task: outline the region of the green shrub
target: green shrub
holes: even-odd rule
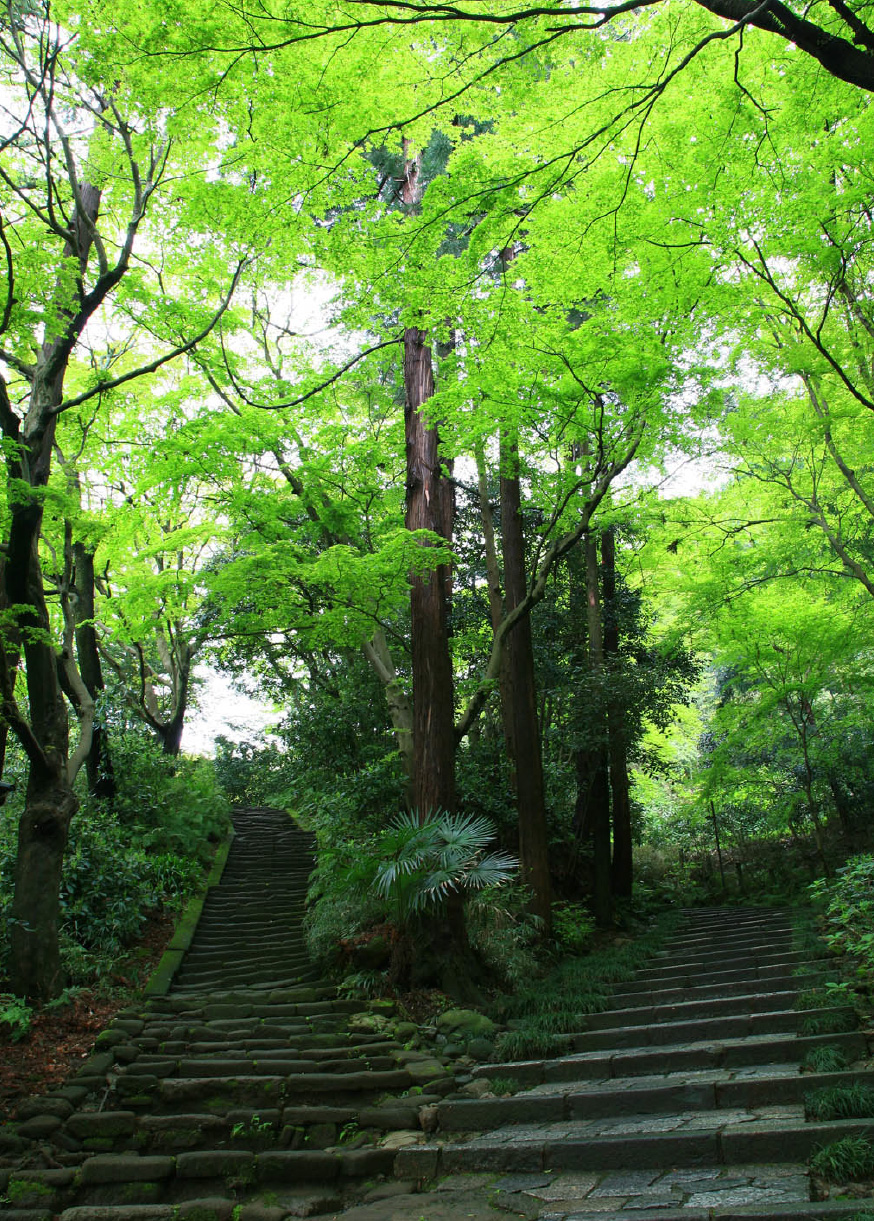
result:
[[[543,952],[540,942],[541,921],[528,910],[530,891],[515,879],[499,887],[488,887],[472,896],[466,906],[467,931],[473,948],[503,985],[516,987],[542,974]]]
[[[0,993],[0,1044],[4,1041],[16,1042],[24,1038],[30,1028],[33,1011],[24,999],[9,993]]]
[[[810,885],[809,891],[814,902],[823,912],[825,942],[833,952],[856,959],[860,976],[867,981],[874,977],[874,856],[867,854],[852,858],[840,869],[833,880],[819,879]]]
[[[831,1182],[840,1183],[869,1178],[874,1174],[874,1146],[868,1136],[849,1136],[817,1150],[811,1157],[809,1164],[810,1171]]]
[[[805,1018],[799,1025],[799,1034],[803,1036],[811,1036],[849,1032],[857,1028],[858,1020],[854,1012],[840,1009],[835,1009]]]
[[[568,954],[582,954],[589,944],[596,927],[595,920],[582,903],[563,902],[553,904],[552,913],[553,937],[560,948]]]
[[[821,1122],[838,1119],[867,1118],[874,1118],[874,1088],[857,1082],[844,1085],[826,1087],[806,1095],[804,1101],[806,1118],[811,1121]]]
[[[847,1055],[841,1047],[828,1045],[819,1045],[808,1049],[804,1056],[801,1066],[802,1070],[811,1072],[824,1073],[840,1071],[848,1067],[849,1061]]]
[[[567,1039],[534,1025],[526,1025],[517,1029],[503,1032],[498,1037],[496,1044],[496,1054],[499,1059],[505,1061],[523,1060],[535,1057],[553,1057],[561,1054],[567,1050]]]

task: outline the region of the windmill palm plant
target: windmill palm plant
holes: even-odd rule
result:
[[[376,865],[370,884],[377,894],[392,905],[397,923],[402,926],[415,916],[440,908],[453,892],[463,896],[473,891],[508,883],[518,868],[518,860],[504,851],[485,851],[496,835],[495,826],[486,817],[438,811],[421,821],[415,811],[396,815],[378,842]]]

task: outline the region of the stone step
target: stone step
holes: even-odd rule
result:
[[[632,986],[635,981],[630,981],[612,994],[611,999],[617,1008],[633,1008],[638,1006],[682,1003],[710,998],[719,999],[732,996],[748,995],[761,989],[762,981],[757,978],[752,980],[743,979],[730,982],[674,988],[665,988],[654,991],[648,986],[637,988]],[[808,972],[800,975],[789,973],[768,980],[768,984],[773,987],[774,992],[803,991],[814,988],[822,982],[823,972]]]
[[[585,1026],[592,1030],[608,1028],[612,1026],[652,1024],[682,1020],[767,1012],[791,1008],[798,994],[798,989],[771,992],[745,991],[729,997],[718,997],[672,1003],[618,1007],[585,1016]]]
[[[376,1148],[345,1150],[273,1150],[258,1152],[242,1149],[221,1149],[180,1152],[174,1157],[167,1155],[106,1154],[96,1155],[83,1163],[77,1174],[79,1208],[92,1204],[105,1206],[108,1200],[123,1198],[146,1201],[150,1195],[154,1203],[173,1203],[195,1193],[200,1196],[219,1198],[237,1183],[251,1189],[262,1186],[326,1183],[338,1184],[391,1173],[396,1154],[392,1148]],[[229,1199],[228,1217],[237,1200],[235,1192]]]
[[[783,968],[791,964],[807,964],[809,956],[800,951],[771,949],[754,955],[738,954],[675,958],[638,972],[636,979],[657,981],[659,986],[678,976],[696,975],[705,977],[723,975],[735,971],[750,972],[770,967],[773,975],[777,968]]]
[[[870,1121],[848,1120],[809,1124],[787,1112],[796,1109],[771,1107],[759,1111],[694,1112],[668,1118],[629,1117],[613,1120],[581,1120],[505,1127],[458,1144],[434,1142],[398,1151],[395,1173],[401,1177],[427,1177],[479,1171],[525,1173],[562,1170],[599,1171],[611,1169],[746,1165],[780,1161],[789,1148],[797,1158],[805,1158],[817,1147],[848,1136],[860,1136],[870,1131]]]
[[[374,1096],[391,1091],[402,1092],[416,1083],[407,1068],[378,1072],[363,1071],[341,1074],[318,1071],[288,1074],[238,1074],[232,1078],[213,1077],[165,1078],[151,1077],[147,1074],[138,1077],[120,1078],[117,1085],[127,1080],[131,1087],[140,1082],[144,1104],[135,1104],[136,1094],[127,1095],[127,1108],[160,1107],[162,1111],[200,1109],[199,1104],[204,1104],[204,1109],[216,1113],[240,1107],[274,1107],[282,1101],[299,1103],[322,1102],[327,1097],[335,1104],[358,1102],[362,1095]]]
[[[501,1075],[531,1086],[566,1081],[601,1080],[612,1078],[648,1076],[653,1074],[727,1068],[744,1068],[773,1063],[800,1063],[811,1049],[822,1046],[838,1047],[851,1063],[867,1057],[867,1041],[859,1031],[849,1033],[812,1036],[779,1035],[726,1039],[715,1042],[702,1041],[676,1045],[585,1052],[556,1059],[509,1062],[499,1065],[476,1066],[471,1070],[474,1077]]]
[[[509,1097],[476,1099],[446,1099],[437,1106],[440,1131],[475,1131],[525,1123],[543,1123],[627,1115],[675,1114],[685,1110],[704,1111],[762,1107],[770,1104],[803,1107],[804,1097],[816,1089],[862,1083],[874,1086],[874,1070],[821,1074],[800,1074],[797,1065],[769,1066],[756,1075],[723,1071],[651,1076],[646,1078],[601,1080],[562,1089],[559,1083]]]
[[[645,970],[638,973],[633,980],[623,984],[623,989],[632,990],[660,989],[670,987],[687,987],[756,980],[764,981],[789,974],[798,966],[811,970],[810,958],[792,955],[771,963],[742,966],[725,966],[717,970],[703,970],[699,967],[680,966],[662,971]]]
[[[514,1175],[494,1181],[493,1194],[507,1212],[534,1217],[538,1210],[542,1221],[602,1221],[607,1216],[625,1221],[745,1221],[766,1221],[771,1218],[802,1219],[852,1218],[865,1210],[865,1201],[838,1200],[816,1203],[810,1201],[806,1167],[796,1162],[734,1167],[705,1166],[689,1169],[622,1170],[602,1172]]]

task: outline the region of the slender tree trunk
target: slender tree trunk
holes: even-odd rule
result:
[[[77,658],[82,679],[92,698],[96,701],[105,688],[99,654],[96,629],[94,625],[95,605],[94,554],[78,541],[73,547],[75,568],[74,582],[77,600],[75,611],[76,623],[75,634]],[[95,720],[91,745],[86,761],[89,793],[99,798],[111,799],[115,797],[116,787],[106,730],[99,717]]]
[[[602,582],[604,617],[603,647],[608,688],[606,693],[609,743],[608,747],[613,839],[612,872],[611,877],[613,894],[618,897],[630,898],[633,888],[633,850],[631,820],[630,786],[627,757],[627,742],[624,730],[622,705],[615,692],[615,686],[611,681],[611,671],[618,662],[619,640],[618,608],[616,599],[615,530],[609,526],[601,536]]]
[[[607,741],[598,752],[590,791],[589,822],[592,837],[594,877],[593,907],[596,920],[601,927],[609,927],[613,920],[611,885],[611,848]],[[604,657],[599,581],[597,543],[591,531],[586,538],[584,549],[586,576],[586,596],[590,667],[593,676],[599,715],[605,716],[603,693]]]
[[[365,657],[382,684],[384,689],[395,738],[405,777],[405,804],[412,809],[415,805],[414,787],[415,769],[415,760],[413,738],[414,724],[412,707],[398,675],[383,630],[378,628],[369,639],[363,642],[362,649]]]
[[[545,805],[540,732],[537,709],[533,648],[530,617],[526,616],[517,623],[507,637],[505,653],[507,664],[515,787],[517,798],[520,857],[522,880],[532,891],[532,909],[543,922],[545,931],[549,931],[551,920],[551,889],[548,854],[548,834]],[[519,475],[518,441],[504,432],[501,439],[501,532],[507,612],[511,612],[526,596],[527,586]]]

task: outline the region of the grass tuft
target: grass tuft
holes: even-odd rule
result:
[[[860,1083],[821,1088],[805,1096],[805,1116],[808,1121],[825,1121],[837,1119],[874,1118],[874,1088]]]
[[[874,1145],[867,1136],[848,1136],[819,1149],[812,1155],[809,1164],[811,1172],[830,1182],[839,1183],[870,1178],[874,1173]]]
[[[803,1071],[822,1073],[839,1071],[848,1067],[849,1063],[848,1057],[842,1048],[831,1045],[820,1045],[808,1049],[802,1062],[801,1067]]]

